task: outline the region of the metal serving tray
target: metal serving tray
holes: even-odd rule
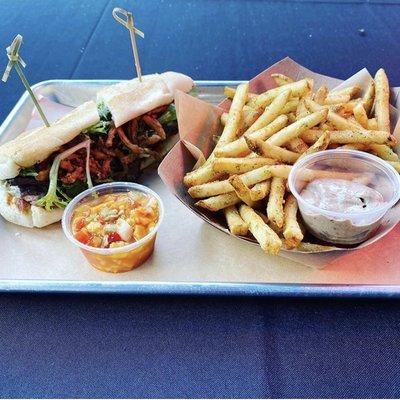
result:
[[[0,234],[9,244],[0,249],[0,291],[29,292],[129,293],[134,294],[184,294],[207,295],[250,295],[352,297],[400,297],[400,286],[368,283],[359,284],[353,280],[348,285],[343,276],[341,283],[333,283],[321,271],[312,269],[283,258],[264,255],[256,246],[241,242],[218,231],[205,223],[191,213],[170,194],[154,171],[142,177],[142,182],[156,190],[164,200],[167,212],[157,240],[156,252],[150,260],[141,267],[131,272],[116,275],[100,272],[89,266],[78,251],[64,239],[60,228],[57,224],[39,231],[27,229],[0,221]],[[33,87],[35,92],[61,104],[76,106],[95,97],[96,91],[101,87],[118,82],[113,80],[52,80],[39,83]],[[30,118],[33,105],[26,92],[0,127],[0,143],[9,140],[24,130]],[[223,98],[223,87],[227,85],[237,85],[240,81],[197,81],[199,98],[217,105]],[[257,258],[257,267],[248,270],[246,260]],[[45,245],[46,251],[37,251],[39,240],[41,248]]]

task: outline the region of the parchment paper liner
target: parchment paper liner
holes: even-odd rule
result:
[[[166,157],[159,167],[158,172],[162,180],[173,194],[189,209],[205,221],[225,233],[230,234],[220,213],[211,213],[194,206],[194,201],[187,193],[187,189],[182,182],[185,173],[193,169],[195,164],[201,164],[214,148],[214,137],[222,132],[222,126],[220,122],[220,115],[229,109],[230,101],[225,100],[217,107],[179,91],[175,98],[177,109],[180,140]],[[315,73],[300,65],[289,58],[285,58],[267,69],[249,81],[251,92],[260,93],[277,86],[271,77],[271,73],[282,73],[296,80],[308,77],[314,79],[314,89],[324,84],[330,89],[359,85],[364,91],[372,78],[367,69],[363,69],[345,81]],[[400,220],[400,202],[387,213],[377,232],[367,241],[351,249],[337,248],[331,251],[324,252],[304,253],[296,250],[288,251],[281,250],[282,256],[309,266],[321,268],[351,251],[365,248],[390,232]],[[400,127],[399,114],[400,103],[399,88],[392,88],[391,106],[391,121],[393,134],[400,142]],[[245,238],[238,238],[253,243],[253,239]]]

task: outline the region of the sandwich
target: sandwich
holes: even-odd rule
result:
[[[176,141],[177,125],[174,101],[174,93],[177,89],[188,93],[194,86],[192,79],[182,74],[174,72],[167,72],[143,76],[141,83],[137,78],[104,88],[97,93],[97,102],[93,101],[86,102],[48,127],[42,127],[22,133],[16,138],[0,146],[0,214],[9,222],[28,227],[43,227],[60,220],[65,207],[71,199],[92,185],[113,181],[135,181],[146,167],[162,159]]]

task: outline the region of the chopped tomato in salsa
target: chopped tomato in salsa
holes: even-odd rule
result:
[[[154,228],[158,221],[159,217],[158,201],[153,196],[143,193],[135,191],[130,191],[126,192],[106,194],[81,204],[75,209],[72,219],[72,231],[75,238],[80,242],[86,245],[98,248],[110,248],[121,247],[135,242],[141,239],[145,236]]]

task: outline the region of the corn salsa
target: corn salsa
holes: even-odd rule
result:
[[[152,196],[145,193],[134,191],[128,191],[126,192],[105,194],[91,200],[78,205],[73,212],[71,224],[72,232],[76,240],[86,245],[97,248],[113,248],[125,246],[140,240],[144,237],[154,228],[157,223],[159,218],[158,201]]]

